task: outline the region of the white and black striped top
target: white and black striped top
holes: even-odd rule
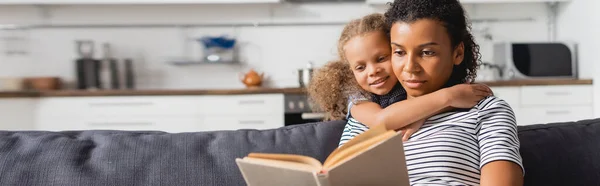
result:
[[[520,143],[517,134],[517,127],[513,111],[505,101],[492,96],[481,101],[471,109],[460,110],[439,114],[428,119],[424,124],[404,145],[408,171],[411,185],[479,185],[480,177],[480,169],[486,164],[493,161],[502,160],[514,162],[523,169],[522,160],[519,150]],[[367,127],[349,116],[347,124],[344,130],[340,143],[342,145],[356,135],[365,131]]]

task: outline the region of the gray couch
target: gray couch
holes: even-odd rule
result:
[[[80,185],[233,185],[246,185],[234,161],[235,158],[242,157],[252,152],[293,153],[312,156],[322,161],[335,148],[344,125],[344,121],[333,121],[289,126],[271,130],[247,130],[183,133],[175,134],[160,132],[90,131],[45,132],[7,131],[0,131],[0,185],[47,185],[51,186]],[[600,119],[568,123],[559,123],[519,127],[519,136],[522,144],[521,152],[526,170],[525,185],[600,185]]]

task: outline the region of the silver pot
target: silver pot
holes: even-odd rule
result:
[[[300,87],[307,87],[309,84],[312,78],[313,72],[312,63],[308,62],[307,67],[302,69],[298,69],[298,78]]]

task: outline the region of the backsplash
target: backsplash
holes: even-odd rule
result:
[[[153,24],[228,23],[259,23],[258,26],[224,27],[163,28],[41,28],[24,31],[29,40],[28,45],[28,54],[21,56],[8,56],[0,53],[0,76],[35,76],[48,75],[59,76],[68,81],[75,81],[74,61],[77,57],[75,40],[84,39],[94,40],[96,44],[95,57],[102,57],[101,44],[105,42],[111,43],[116,58],[132,58],[135,64],[137,88],[152,89],[164,88],[173,89],[204,88],[244,88],[239,79],[239,74],[251,68],[264,73],[268,78],[267,85],[273,87],[298,87],[297,69],[302,68],[309,62],[313,62],[315,67],[319,67],[336,56],[336,42],[345,21],[374,12],[382,12],[386,9],[382,6],[370,6],[362,4],[320,4],[236,5],[192,5],[144,6],[140,5],[102,6],[51,6],[41,11],[37,7],[21,6],[10,6],[0,7],[0,24]],[[546,6],[542,3],[519,4],[466,5],[469,15],[474,21],[473,28],[476,32],[476,38],[482,47],[483,61],[491,60],[490,41],[481,30],[487,29],[492,41],[548,41],[548,35]],[[219,65],[213,64],[185,66],[177,66],[167,63],[169,58],[182,56],[187,53],[187,57],[200,58],[201,46],[192,39],[204,36],[218,36],[224,34],[236,37],[239,42],[241,65]],[[591,78],[593,73],[591,68],[592,62],[580,61],[580,77]],[[325,23],[322,25],[266,26],[259,24],[266,23]],[[0,43],[0,51],[4,51],[5,45]],[[506,11],[511,9],[512,13],[507,15]]]

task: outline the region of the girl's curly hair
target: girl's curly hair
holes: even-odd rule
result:
[[[320,110],[326,113],[325,120],[336,120],[345,119],[347,111],[348,101],[350,94],[361,94],[368,98],[370,94],[364,90],[358,85],[348,62],[344,54],[344,46],[348,41],[357,36],[361,36],[368,33],[378,31],[388,33],[386,23],[383,14],[376,13],[365,16],[360,19],[351,20],[344,28],[339,38],[337,48],[339,60],[335,60],[328,63],[322,67],[316,70],[307,88],[310,101]],[[385,38],[389,40],[390,37]]]

